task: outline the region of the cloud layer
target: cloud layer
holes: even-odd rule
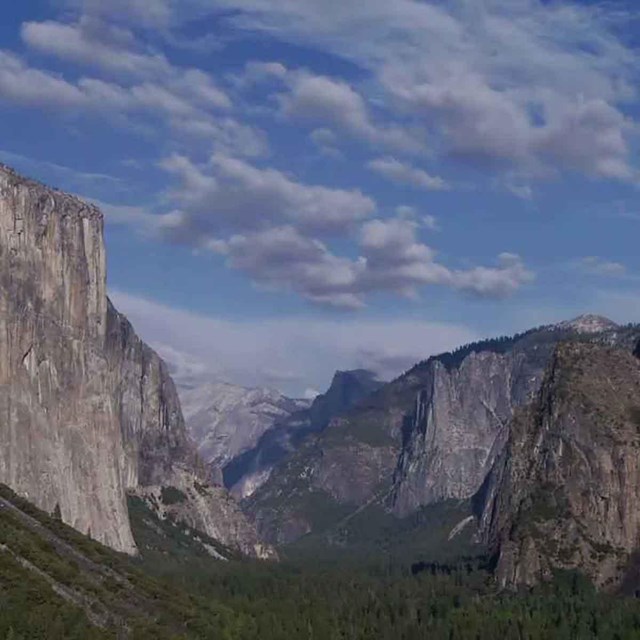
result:
[[[199,315],[166,306],[153,301],[116,291],[111,296],[117,308],[128,316],[144,339],[154,345],[172,365],[179,380],[191,379],[200,380],[215,377],[245,385],[268,385],[276,387],[292,395],[302,395],[307,388],[326,389],[336,369],[367,368],[375,371],[384,379],[391,379],[428,355],[450,349],[478,338],[474,332],[461,325],[397,320],[378,321],[348,320],[322,320],[311,317],[289,317],[236,321]]]
[[[341,309],[360,309],[379,294],[418,298],[436,286],[464,294],[498,299],[513,295],[535,279],[527,260],[500,245],[483,264],[470,263],[465,255],[440,254],[425,232],[438,229],[438,219],[431,213],[419,216],[415,198],[445,198],[468,186],[458,183],[470,166],[489,182],[523,198],[533,198],[537,182],[568,176],[636,184],[638,175],[632,152],[637,141],[637,58],[615,31],[626,15],[580,3],[527,0],[441,3],[415,0],[160,0],[136,1],[60,0],[58,18],[23,23],[20,30],[24,51],[0,51],[0,103],[60,113],[66,118],[101,118],[132,134],[154,139],[158,151],[152,169],[164,173],[164,187],[155,199],[118,206],[103,204],[110,223],[130,225],[151,238],[218,254],[220,265],[244,273],[255,286],[294,293],[313,303]],[[207,35],[262,36],[305,49],[304,65],[281,59],[243,59],[226,73],[175,62],[175,56],[195,24],[214,18],[219,31]],[[311,161],[284,145],[279,155],[269,134],[272,129],[302,140]],[[601,275],[620,275],[620,264],[592,258],[580,268]],[[308,166],[319,160],[326,164],[322,179]],[[350,184],[338,171],[351,160]],[[194,35],[192,52],[208,44]]]

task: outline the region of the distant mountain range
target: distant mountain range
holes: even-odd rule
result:
[[[323,431],[333,417],[345,411],[383,385],[372,372],[361,370],[336,372],[328,391],[316,397],[313,401],[287,398],[276,391],[267,389],[249,389],[224,383],[215,382],[180,390],[182,405],[187,425],[202,457],[210,466],[212,477],[232,490],[233,494],[242,498],[249,496],[266,481],[275,465],[300,446],[309,435]]]
[[[329,422],[328,427],[286,458],[273,470],[267,482],[243,502],[243,508],[257,524],[261,535],[275,544],[336,545],[357,550],[382,522],[386,530],[393,529],[392,520],[407,521],[425,512],[424,527],[428,527],[429,509],[454,501],[460,506],[460,524],[477,533],[477,539],[502,553],[501,566],[518,566],[518,570],[504,569],[505,582],[531,581],[545,572],[534,567],[529,575],[520,565],[497,532],[506,530],[501,523],[514,517],[507,499],[487,499],[487,484],[502,464],[509,468],[512,454],[537,456],[538,444],[514,419],[524,408],[537,405],[545,377],[565,367],[580,367],[580,357],[597,384],[591,383],[591,401],[604,429],[608,416],[626,416],[627,424],[638,411],[640,393],[633,393],[639,362],[632,355],[640,346],[640,326],[621,327],[603,317],[583,316],[572,321],[537,328],[520,335],[489,340],[464,346],[456,351],[429,358]],[[634,529],[640,506],[635,490],[622,492],[620,483],[636,485],[633,449],[628,447],[620,454],[619,465],[607,463],[621,473],[631,472],[610,489],[614,505],[626,496],[625,516],[610,525]],[[533,492],[539,477],[542,491],[548,482],[542,471],[525,484]],[[592,503],[583,503],[584,512],[575,514],[579,523],[589,523],[587,510],[594,508]],[[570,467],[580,471],[575,483],[589,482],[588,467]],[[575,345],[572,359],[559,358],[564,345]],[[489,517],[487,513],[497,505],[507,512]],[[608,535],[600,532],[592,537],[602,546]],[[533,439],[531,446],[521,446],[520,436]],[[597,441],[597,420],[588,432]],[[553,556],[544,566],[547,573],[556,563]],[[628,559],[632,545],[627,542],[622,557]],[[620,579],[619,573],[609,571],[606,577]],[[612,536],[610,543],[618,549],[619,538]],[[549,415],[550,429],[557,415]],[[570,370],[562,374],[573,381]],[[625,434],[632,427],[620,425]],[[562,565],[576,566],[575,560]],[[553,426],[561,431],[563,422]]]
[[[219,382],[181,388],[182,404],[166,365],[107,299],[102,216],[96,207],[22,177],[0,165],[0,481],[4,495],[0,507],[14,511],[30,537],[35,533],[25,500],[115,550],[133,555],[204,554],[211,558],[277,558],[276,545],[284,555],[299,553],[390,553],[400,546],[407,552],[441,553],[464,547],[490,556],[500,585],[511,587],[546,580],[558,569],[580,569],[600,587],[638,592],[640,533],[640,325],[620,326],[602,316],[587,315],[513,336],[480,341],[424,360],[388,384],[366,370],[337,371],[327,391],[312,401],[290,399],[272,390],[243,388]]]

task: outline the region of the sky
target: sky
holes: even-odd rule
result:
[[[310,395],[326,388],[335,369],[366,367],[388,380],[429,355],[482,337],[502,335],[588,313],[600,313],[620,322],[640,321],[640,165],[638,158],[640,111],[640,11],[633,1],[443,0],[31,0],[4,6],[0,32],[0,160],[23,173],[97,203],[105,213],[109,292],[117,307],[130,317],[138,332],[170,362],[179,380],[215,378],[240,384],[275,387],[291,395]]]

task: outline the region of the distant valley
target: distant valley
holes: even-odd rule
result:
[[[272,389],[249,389],[218,381],[176,386],[165,363],[107,298],[102,214],[96,207],[18,175],[0,165],[0,484],[0,555],[11,572],[30,575],[47,594],[49,587],[98,629],[126,628],[134,622],[153,629],[162,617],[152,595],[159,586],[131,573],[131,562],[161,576],[192,576],[205,566],[205,582],[224,565],[240,575],[256,562],[287,582],[287,567],[321,563],[383,563],[394,570],[480,576],[493,589],[535,589],[573,571],[606,593],[636,593],[640,588],[637,558],[640,543],[640,327],[590,315],[468,345],[421,360],[389,383],[366,370],[337,371],[325,392],[310,400],[288,398]],[[143,619],[134,616],[110,580],[135,590]],[[158,629],[177,629],[191,606],[188,597]],[[238,620],[210,613],[193,624]],[[69,584],[64,582],[76,560],[82,569]],[[130,559],[116,561],[99,543]],[[15,531],[22,531],[27,543],[15,546]]]

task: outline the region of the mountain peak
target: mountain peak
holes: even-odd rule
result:
[[[572,329],[580,333],[597,333],[618,328],[617,324],[611,320],[603,316],[592,314],[585,314],[573,319],[559,323],[554,327],[561,329]]]

